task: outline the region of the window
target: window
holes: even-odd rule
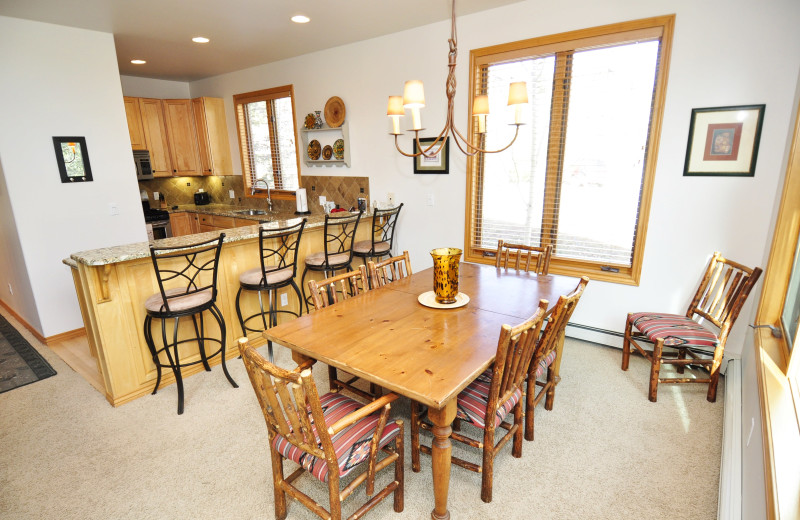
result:
[[[471,51],[471,95],[488,94],[491,114],[480,143],[488,149],[499,149],[513,137],[514,128],[503,115],[509,82],[526,80],[529,100],[516,143],[505,153],[475,155],[468,165],[467,260],[489,262],[499,239],[536,246],[551,244],[553,251],[552,272],[632,284],[639,281],[655,164],[674,16],[665,16],[534,39]]]
[[[299,159],[297,154],[293,91],[293,85],[289,85],[258,91],[235,95],[234,100],[245,190],[246,195],[260,197],[269,195],[275,198],[293,198],[294,193],[299,187],[300,176]],[[271,194],[271,190],[280,190]]]

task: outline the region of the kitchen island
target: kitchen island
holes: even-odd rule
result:
[[[102,388],[108,401],[115,407],[152,392],[156,377],[156,369],[144,338],[143,326],[145,317],[144,300],[159,291],[147,241],[74,253],[63,262],[71,267],[92,358],[96,363]],[[236,294],[239,288],[239,274],[259,265],[258,224],[224,230],[225,237],[220,256],[217,285],[218,291],[217,304],[224,317],[226,326],[226,359],[238,357],[236,339],[242,335],[235,307]],[[322,248],[324,214],[309,215],[298,250],[298,267],[296,281],[299,287],[305,256]],[[300,221],[291,213],[268,213],[248,217],[270,228],[280,228]],[[181,246],[219,237],[219,230],[154,241],[157,246]],[[241,296],[242,313],[246,316],[253,314],[259,309],[257,296],[248,292]],[[196,344],[188,343],[181,349],[181,362],[198,361],[199,353]],[[369,240],[372,219],[365,215],[359,223],[356,240]],[[280,293],[288,295],[288,305],[277,308],[297,310],[300,304],[293,290]],[[204,369],[201,363],[182,370],[184,378]],[[163,372],[161,387],[174,383],[174,377],[170,371]],[[260,333],[250,333],[251,344],[258,344],[264,341]],[[192,334],[190,319],[179,326],[186,329],[186,338]],[[320,273],[309,272],[307,280],[315,276],[319,279]],[[213,366],[220,363],[218,356],[209,361]],[[216,327],[214,320],[205,320],[209,327]],[[211,213],[213,208],[203,207],[202,212]],[[286,319],[287,314],[280,313],[279,322]],[[219,334],[218,330],[210,329],[213,334]]]

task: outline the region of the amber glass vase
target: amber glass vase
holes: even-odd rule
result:
[[[440,304],[451,304],[456,302],[456,297],[459,291],[459,267],[462,250],[457,248],[436,248],[430,253],[433,258],[434,270],[434,277],[433,281],[435,296],[435,301]]]

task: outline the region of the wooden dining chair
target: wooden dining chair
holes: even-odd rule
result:
[[[413,274],[408,251],[404,251],[402,255],[392,257],[377,263],[372,261],[368,261],[368,267],[372,288],[381,287],[396,280],[404,278]]]
[[[314,309],[320,309],[358,295],[369,290],[369,284],[366,265],[361,265],[358,269],[330,277],[323,280],[309,280],[308,285]],[[369,392],[356,387],[353,383],[360,378],[353,376],[346,380],[340,378],[336,367],[328,366],[330,389],[333,392],[346,389],[366,399],[373,400],[381,396],[382,388],[370,382]]]
[[[623,344],[622,370],[628,370],[632,346],[651,363],[648,399],[656,403],[658,383],[708,383],[707,401],[715,402],[721,361],[728,335],[748,296],[763,271],[759,267],[751,268],[724,258],[719,252],[715,252],[685,315],[649,312],[629,313],[626,320]],[[709,372],[709,378],[660,378],[661,365],[674,364],[678,373],[683,375],[686,365],[697,365]],[[653,350],[646,350],[639,341],[650,342],[653,346]],[[719,333],[701,324],[699,320],[717,328]]]
[[[463,390],[457,397],[457,418],[483,430],[482,440],[475,440],[459,432],[453,431],[450,438],[482,450],[482,464],[475,464],[453,456],[452,463],[482,474],[481,499],[488,504],[492,499],[493,464],[496,454],[513,438],[512,456],[518,458],[522,457],[524,401],[523,388],[548,304],[547,300],[541,300],[537,311],[524,322],[516,326],[502,325],[494,364]],[[431,448],[420,444],[419,429],[431,431],[432,425],[424,419],[419,403],[411,402],[411,433],[412,471],[420,472],[420,452],[431,455]],[[508,431],[495,445],[495,431],[499,427]],[[509,412],[513,412],[513,424],[503,421]]]
[[[532,271],[538,274],[548,275],[550,261],[552,253],[552,246],[548,245],[537,247],[518,244],[507,243],[502,240],[498,240],[498,246],[496,252],[496,267],[501,267],[506,268],[512,267],[519,271],[522,270],[528,272]],[[510,260],[513,260],[513,264],[510,264]]]
[[[536,348],[533,359],[529,367],[527,382],[525,430],[525,440],[534,441],[534,414],[535,408],[546,395],[545,409],[549,411],[553,409],[556,385],[560,382],[560,375],[556,375],[556,367],[560,367],[561,358],[566,327],[589,281],[589,277],[583,276],[574,290],[569,294],[560,296],[549,316]],[[539,380],[546,374],[543,381]]]
[[[368,501],[348,519],[360,518],[388,495],[394,494],[394,511],[402,512],[404,508],[403,422],[399,420],[387,423],[391,402],[397,399],[397,394],[388,394],[375,401],[364,405],[339,393],[327,393],[319,397],[310,366],[313,360],[303,364],[290,371],[272,364],[248,344],[247,337],[239,340],[240,352],[266,421],[272,465],[275,511],[275,518],[281,520],[287,517],[287,495],[303,504],[320,517],[335,520],[342,519],[341,503],[365,481]],[[329,494],[329,511],[292,484],[306,471],[327,486]],[[394,478],[387,486],[375,493],[375,477],[377,473],[394,463]],[[365,462],[366,469],[341,490],[341,479]],[[286,458],[301,466],[288,477],[284,477],[283,462]],[[387,456],[378,461],[378,451],[384,452]]]

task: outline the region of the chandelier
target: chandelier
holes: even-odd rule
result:
[[[452,132],[455,144],[466,156],[472,156],[479,152],[486,153],[496,153],[504,151],[512,145],[518,136],[521,119],[522,105],[528,103],[526,82],[512,82],[509,86],[508,106],[515,106],[515,120],[512,124],[516,127],[514,136],[506,146],[495,150],[488,150],[472,143],[460,133],[455,126],[454,114],[454,100],[456,92],[456,83],[455,74],[457,51],[455,0],[452,0],[451,19],[451,36],[449,40],[448,66],[449,70],[446,83],[447,107],[447,116],[444,127],[435,140],[427,148],[423,148],[419,140],[419,133],[422,129],[419,110],[425,106],[425,101],[422,81],[418,80],[405,81],[403,96],[389,96],[387,115],[392,118],[393,130],[390,134],[395,136],[395,144],[398,152],[407,157],[435,157],[442,149],[448,136]],[[404,115],[406,109],[410,109],[412,116],[412,129],[415,133],[416,153],[406,153],[399,146],[398,137],[403,134],[399,129],[399,118]],[[486,117],[489,113],[488,95],[476,95],[473,100],[472,115],[478,118],[478,136],[486,133]]]

